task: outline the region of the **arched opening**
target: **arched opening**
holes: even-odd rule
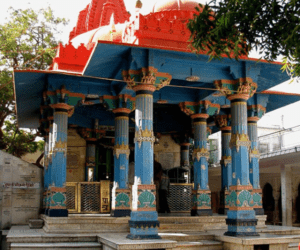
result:
[[[298,186],[298,194],[296,200],[296,222],[299,223],[300,221],[300,183]]]
[[[267,222],[273,222],[273,215],[275,208],[275,200],[273,196],[273,189],[270,183],[266,183],[263,189],[263,208],[267,217]]]

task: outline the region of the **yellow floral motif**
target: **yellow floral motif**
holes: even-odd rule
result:
[[[251,151],[250,149],[249,159],[251,163],[252,158],[256,158],[260,159],[260,155],[259,151],[255,146]]]
[[[230,146],[230,148],[236,147],[237,152],[239,152],[239,148],[240,146],[244,146],[248,148],[251,146],[251,143],[247,134],[240,134],[236,133],[238,134],[232,134],[229,146]]]
[[[208,149],[204,148],[195,148],[193,152],[193,159],[195,159],[196,158],[199,163],[201,157],[205,157],[207,161],[209,158],[209,154]]]
[[[231,156],[223,156],[221,160],[221,163],[225,165],[225,168],[230,162],[231,164],[232,160]]]
[[[113,153],[117,158],[118,159],[119,159],[119,155],[122,154],[126,154],[126,158],[128,159],[130,154],[130,150],[128,145],[124,145],[124,144],[123,142],[120,146],[120,144],[116,144],[114,147],[114,153]]]

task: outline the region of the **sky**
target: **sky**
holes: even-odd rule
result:
[[[7,16],[8,18],[8,10],[10,6],[16,9],[23,9],[30,8],[37,10],[41,8],[45,8],[49,6],[53,9],[55,16],[59,17],[63,17],[69,20],[69,26],[64,27],[64,31],[62,37],[60,38],[64,43],[68,42],[69,33],[77,23],[77,19],[79,12],[85,8],[87,4],[91,3],[91,0],[13,0],[7,1],[1,0],[0,17],[0,23],[4,23]],[[300,110],[300,102],[289,105],[289,107],[280,109],[269,113],[266,115],[259,121],[258,125],[266,127],[276,125],[282,126],[282,116],[284,116],[283,123],[284,127],[287,128],[295,126],[300,124],[300,117],[299,112],[295,112],[295,110]],[[295,82],[291,83],[289,81],[277,87],[274,90],[299,93],[300,95],[300,83]],[[142,12],[144,12],[152,7],[156,0],[142,0],[143,4]],[[133,14],[136,0],[125,0],[125,4],[127,9]],[[251,52],[250,57],[258,58],[257,52]]]

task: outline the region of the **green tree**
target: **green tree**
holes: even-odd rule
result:
[[[192,33],[191,38],[193,47],[197,50],[206,50],[211,59],[220,57],[225,54],[230,58],[238,59],[239,55],[247,55],[250,50],[255,49],[261,54],[262,59],[269,61],[274,61],[280,54],[284,56],[284,64],[282,69],[287,71],[292,76],[300,77],[300,1],[294,0],[213,0],[208,4],[197,7],[199,13],[189,22],[188,27]]]
[[[31,9],[21,10],[17,10],[10,8],[10,16],[4,24],[0,24],[0,149],[4,150],[16,156],[20,157],[29,152],[35,152],[38,148],[42,148],[43,143],[34,141],[38,135],[38,131],[34,130],[27,131],[19,129],[16,122],[15,105],[13,86],[13,70],[28,69],[42,70],[47,69],[52,62],[52,60],[56,53],[55,49],[59,42],[56,37],[60,32],[62,25],[66,25],[67,21],[62,18],[58,18],[54,16],[52,11],[49,7],[36,12]]]

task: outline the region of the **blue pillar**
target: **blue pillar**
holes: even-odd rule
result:
[[[253,207],[253,203],[252,186],[249,177],[249,150],[251,143],[248,136],[247,121],[247,101],[255,92],[257,88],[257,84],[253,82],[251,78],[242,78],[237,80],[225,80],[215,81],[216,86],[231,102],[231,122],[232,132],[230,144],[232,152],[232,186],[229,187],[230,194],[227,198],[229,209],[227,216],[226,223],[228,226],[228,230],[224,235],[233,236],[257,236],[256,227],[257,221]]]
[[[51,175],[52,177],[52,182],[49,188],[51,193],[50,197],[50,201],[48,213],[48,216],[53,217],[68,217],[68,211],[66,207],[66,167],[67,145],[67,140],[68,118],[68,112],[71,108],[71,106],[64,104],[54,104],[50,106],[54,109],[53,130],[53,135],[52,166],[52,171]]]
[[[52,114],[46,119],[48,119],[49,125],[48,147],[48,155],[47,160],[48,162],[47,175],[48,180],[46,198],[46,205],[45,214],[48,215],[49,207],[50,209],[51,193],[50,188],[53,182],[53,178],[54,178],[52,175],[53,172],[52,167],[52,162],[53,144],[53,118]]]
[[[129,114],[132,110],[125,108],[119,108],[112,110],[115,114],[115,134],[114,157],[114,184],[112,192],[112,216],[117,217],[121,217],[130,216],[131,211],[130,204],[130,191],[128,188],[129,155],[130,153],[129,144]]]
[[[43,201],[43,209],[42,213],[45,213],[47,206],[46,208],[47,198],[47,192],[49,184],[49,179],[48,162],[48,153],[49,145],[48,147],[49,139],[49,134],[47,133],[44,137],[44,184]]]
[[[190,115],[193,121],[194,139],[194,150],[193,154],[194,168],[194,179],[193,202],[193,207],[190,215],[207,216],[212,215],[211,204],[211,192],[209,188],[208,181],[208,165],[209,153],[207,147],[207,135],[209,130],[207,128],[207,117],[218,114],[220,110],[220,104],[214,104],[209,101],[200,101],[198,102],[183,102],[179,104],[182,111],[188,115]]]
[[[229,188],[232,184],[232,167],[231,150],[229,144],[230,144],[231,134],[231,115],[220,115],[216,117],[216,123],[219,128],[220,128],[222,135],[222,156],[220,164],[221,164],[221,181],[220,204],[220,208],[218,212],[220,214],[227,214],[228,210],[228,204],[226,204],[226,199],[229,194]]]
[[[153,93],[156,89],[155,86],[148,84],[142,84],[134,87],[136,94],[136,100],[135,121],[136,125],[135,140],[135,177],[134,184],[132,187],[132,207],[131,218],[129,222],[130,229],[130,233],[127,237],[131,239],[157,239],[161,237],[157,235],[159,226],[158,215],[156,211],[156,188],[153,181],[153,153],[155,137],[153,131]]]
[[[194,205],[191,214],[194,215],[204,216],[208,216],[212,215],[211,204],[211,193],[209,189],[208,182],[208,165],[209,153],[207,147],[207,118],[210,116],[207,114],[195,114],[191,116],[193,121],[194,131],[194,150],[193,154],[194,166],[194,189],[193,193],[194,197]]]
[[[265,114],[266,110],[263,106],[259,105],[248,105],[248,133],[251,144],[249,160],[250,160],[249,167],[250,182],[253,187],[253,203],[254,203],[253,207],[255,211],[256,215],[263,215],[264,211],[262,205],[262,190],[260,186],[259,163],[259,158],[260,156],[258,148],[257,123],[261,117]]]
[[[118,96],[105,96],[101,97],[101,101],[104,103],[109,110],[112,110],[115,115],[115,134],[114,157],[114,183],[112,191],[112,216],[117,217],[121,217],[130,216],[131,210],[130,204],[131,194],[128,184],[129,158],[130,151],[129,146],[129,115],[135,108],[135,98],[127,94],[123,94]]]

